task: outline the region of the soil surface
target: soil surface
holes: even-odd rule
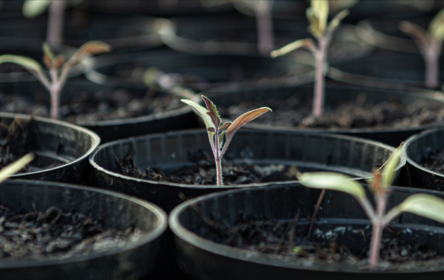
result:
[[[395,129],[408,128],[430,124],[444,120],[444,111],[442,106],[438,105],[429,105],[418,102],[404,105],[395,100],[378,103],[367,101],[365,95],[361,95],[356,102],[344,102],[339,104],[332,109],[327,107],[323,116],[316,118],[311,115],[312,110],[311,103],[311,99],[301,99],[295,96],[284,100],[269,99],[258,102],[254,102],[246,101],[239,104],[239,106],[233,106],[223,109],[219,107],[221,113],[231,119],[235,119],[238,116],[250,110],[260,107],[267,106],[271,108],[273,112],[262,116],[253,122],[276,126],[307,128],[348,129],[355,128],[397,128]]]
[[[369,246],[368,245],[371,231],[364,225],[361,231],[357,230],[355,234],[345,233],[353,240],[364,239],[367,245],[357,252],[338,241],[337,235],[327,231],[323,232],[316,227],[311,237],[307,238],[307,227],[298,224],[300,214],[296,214],[295,220],[286,222],[271,220],[264,217],[250,217],[238,219],[235,223],[231,224],[224,220],[219,220],[203,216],[206,221],[201,221],[196,229],[191,229],[198,235],[217,243],[255,252],[275,255],[297,260],[323,260],[329,263],[337,262],[362,265],[363,267],[367,266]],[[414,245],[405,243],[400,237],[401,233],[390,226],[385,230],[381,246],[380,257],[380,262],[386,266],[390,263],[407,263],[421,261],[440,260],[444,259],[431,246],[419,240]],[[365,226],[368,232],[364,235]]]
[[[136,93],[126,89],[103,89],[101,90],[80,90],[74,94],[62,99],[62,104],[60,110],[60,116],[62,120],[83,125],[93,125],[100,121],[134,118],[167,111],[186,106],[180,102],[180,97],[156,91],[155,89],[149,90],[144,94]],[[0,98],[3,102],[0,106],[0,111],[9,112],[31,114],[43,116],[49,116],[49,100],[37,97],[33,100],[30,98],[8,94],[0,93]]]
[[[104,227],[100,221],[84,214],[72,212],[64,212],[56,207],[50,207],[46,211],[42,212],[35,210],[30,212],[22,211],[15,211],[0,205],[0,258],[5,260],[10,258],[31,259],[55,258],[62,259],[94,252],[100,252],[124,246],[128,242],[136,240],[140,237],[141,232],[135,229],[131,226],[124,230],[120,230]]]
[[[212,155],[200,150],[196,152],[189,154],[190,165],[174,170],[163,170],[155,166],[150,166],[144,170],[140,170],[133,161],[134,152],[130,152],[125,158],[121,159],[116,158],[116,162],[120,169],[119,171],[125,175],[142,179],[176,183],[200,185],[216,185],[216,176],[215,163]],[[293,166],[286,166],[281,164],[262,166],[252,164],[247,161],[231,161],[223,158],[222,163],[223,178],[225,185],[258,183],[274,181],[282,181],[295,180],[296,176],[296,168]],[[309,171],[306,169],[299,169],[302,171]]]
[[[423,156],[421,160],[421,165],[431,170],[436,172],[443,173],[444,175],[444,150],[440,149],[436,149],[438,150],[432,151],[426,155]]]

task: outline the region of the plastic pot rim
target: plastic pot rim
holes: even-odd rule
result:
[[[444,174],[434,171],[423,166],[418,163],[409,157],[408,152],[408,146],[419,137],[422,136],[442,130],[444,130],[444,128],[440,127],[442,128],[436,128],[427,130],[414,135],[408,138],[405,142],[405,151],[407,163],[424,172],[432,174],[434,176],[440,177],[444,179]]]
[[[91,253],[81,256],[76,256],[62,260],[56,259],[39,260],[31,260],[27,259],[23,260],[16,260],[0,261],[0,269],[7,269],[25,267],[29,267],[48,266],[65,264],[88,261],[94,259],[113,255],[135,248],[152,241],[159,237],[163,234],[167,227],[168,218],[165,212],[159,207],[152,203],[135,197],[111,191],[89,187],[75,185],[71,184],[54,182],[16,179],[5,181],[14,184],[27,184],[47,186],[57,188],[64,187],[62,188],[81,190],[98,193],[127,200],[147,208],[155,214],[158,220],[156,227],[153,231],[147,234],[136,241],[130,241],[123,247],[110,249],[104,252],[96,253]]]
[[[244,249],[240,249],[226,245],[219,244],[202,237],[186,229],[179,221],[179,217],[186,208],[191,207],[204,200],[209,200],[212,198],[223,195],[246,191],[245,189],[237,189],[203,195],[189,200],[178,205],[170,212],[168,220],[169,226],[176,238],[180,239],[202,250],[221,256],[239,261],[248,262],[266,266],[271,266],[281,268],[293,269],[311,271],[333,273],[348,273],[371,274],[380,274],[384,273],[389,274],[406,273],[404,272],[413,273],[435,272],[438,270],[420,270],[422,269],[407,271],[395,269],[393,270],[377,270],[351,271],[334,269],[342,264],[330,264],[325,261],[326,266],[321,269],[312,269],[302,266],[284,262],[279,259],[271,257],[267,254],[263,253],[254,252]],[[392,187],[392,191],[413,190],[406,187]],[[304,187],[299,185],[293,185],[285,186],[285,188]],[[430,193],[440,194],[439,191],[426,191]],[[266,186],[262,186],[258,189],[271,189]],[[371,225],[369,220],[366,224]],[[358,221],[367,221],[362,219]],[[427,228],[433,228],[431,225]],[[250,256],[244,258],[241,256]],[[276,186],[281,188],[283,186]]]
[[[311,133],[341,134],[342,133],[358,133],[362,134],[367,133],[374,133],[407,132],[413,129],[423,130],[428,129],[442,125],[444,126],[444,121],[407,128],[364,128],[334,129],[312,128],[303,128],[279,126],[273,125],[249,123],[244,126],[247,128],[261,130],[268,130],[277,131],[286,130]],[[408,87],[404,87],[402,88],[398,88],[395,94],[403,96],[414,97],[420,97],[435,102],[438,100],[442,102],[442,106],[444,109],[444,95],[440,92],[432,90]],[[211,94],[222,94],[232,92],[240,92],[244,90],[250,90],[252,89],[244,88],[230,87],[230,85],[217,87],[201,93],[208,96],[211,98]],[[384,88],[359,87],[354,84],[353,85],[347,84],[342,81],[343,85],[335,84],[330,85],[326,83],[326,89],[331,88],[336,88],[345,87],[360,90],[382,91]],[[393,89],[385,88],[385,91],[390,91]],[[353,75],[366,78],[367,77],[363,76],[353,74]],[[333,69],[333,71],[339,71],[341,70]],[[229,121],[228,119],[224,119],[224,121]],[[330,67],[330,71],[332,71],[332,67]],[[300,85],[304,87],[308,85]],[[405,91],[403,93],[399,90]]]
[[[25,175],[36,175],[47,172],[65,168],[70,165],[80,162],[91,155],[95,149],[99,146],[100,142],[100,137],[94,132],[86,128],[73,124],[67,122],[35,116],[19,114],[0,112],[0,118],[5,117],[14,119],[15,118],[19,118],[28,120],[32,121],[33,120],[45,123],[53,124],[68,127],[86,134],[92,138],[91,147],[81,156],[73,160],[55,167],[42,169],[43,170],[21,173],[15,174],[9,177],[12,178],[19,178]]]
[[[142,138],[173,134],[186,134],[203,133],[206,131],[202,129],[190,129],[188,130],[184,130],[172,131],[164,133],[158,133],[123,139],[113,141],[100,145],[89,157],[89,161],[93,168],[110,176],[135,182],[152,184],[153,185],[162,185],[179,188],[198,189],[219,189],[223,190],[227,188],[234,189],[241,189],[261,186],[278,185],[287,185],[297,183],[297,180],[285,181],[280,181],[261,183],[230,185],[224,185],[220,186],[214,185],[202,185],[175,183],[150,180],[137,178],[111,171],[99,165],[94,159],[97,154],[102,150],[122,142],[128,142],[130,143]],[[383,143],[375,141],[346,135],[328,134],[323,134],[324,136],[338,138],[338,137],[356,141],[368,141],[368,143],[377,145],[394,151],[396,148]],[[398,172],[406,163],[406,157],[404,152],[396,169]],[[259,130],[243,129],[240,131],[247,131],[254,132]],[[359,180],[367,177],[356,177],[352,180]]]

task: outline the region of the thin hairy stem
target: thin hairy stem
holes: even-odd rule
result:
[[[64,12],[66,4],[66,0],[53,0],[50,5],[49,20],[48,24],[47,37],[47,41],[52,49],[60,50],[60,48],[62,41],[63,30],[64,20]]]
[[[320,194],[314,211],[312,215],[310,224],[309,229],[307,236],[308,239],[311,235],[312,230],[316,216],[321,204],[326,191],[327,190],[323,189],[322,190]]]
[[[442,43],[439,39],[433,38],[430,43],[427,50],[423,52],[425,63],[426,64],[425,83],[426,87],[431,88],[437,88],[439,84],[439,58],[441,51]]]
[[[370,246],[370,267],[375,268],[379,258],[380,245],[382,236],[382,232],[384,228],[383,225],[386,208],[388,196],[385,194],[379,194],[375,196],[376,205],[377,211],[375,219],[371,220],[372,224],[372,234]]]
[[[255,8],[258,39],[258,48],[260,53],[265,56],[268,56],[273,49],[274,45],[273,26],[272,15],[271,11],[273,2],[273,0],[256,0]]]
[[[221,163],[220,147],[219,138],[219,132],[217,127],[215,130],[214,146],[214,150],[213,152],[215,160],[216,167],[217,185],[218,186],[222,186],[223,184],[222,170]]]
[[[316,117],[320,117],[323,113],[324,94],[325,82],[325,71],[327,56],[328,43],[329,39],[325,37],[318,38],[318,49],[316,53],[316,79],[314,91],[313,110],[312,114]]]

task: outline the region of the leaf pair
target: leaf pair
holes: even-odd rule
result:
[[[199,115],[204,122],[208,133],[212,147],[216,143],[212,142],[215,134],[217,133],[219,142],[221,145],[224,136],[225,136],[226,142],[224,146],[224,151],[226,150],[234,135],[242,126],[255,119],[265,113],[272,111],[270,108],[266,107],[255,109],[244,114],[238,117],[235,121],[231,122],[221,123],[221,119],[219,114],[215,105],[210,99],[203,95],[202,94],[202,98],[206,106],[206,108],[190,100],[186,99],[180,100],[192,107],[195,112]],[[214,147],[220,149],[221,147]],[[222,154],[219,156],[223,156],[223,152]]]
[[[349,10],[344,10],[337,14],[327,26],[327,24],[329,13],[329,0],[311,0],[311,7],[306,10],[306,15],[309,22],[310,23],[309,30],[313,35],[315,37],[319,39],[320,38],[331,35],[339,25],[342,20],[349,14]]]

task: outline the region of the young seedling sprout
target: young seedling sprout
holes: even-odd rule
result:
[[[35,76],[44,86],[50,93],[51,97],[51,118],[57,119],[59,115],[58,111],[59,107],[59,101],[60,93],[67,80],[70,68],[82,61],[87,55],[94,54],[98,54],[110,51],[110,46],[104,42],[98,41],[90,41],[81,46],[67,62],[61,55],[55,56],[48,45],[44,42],[43,47],[44,56],[43,59],[44,64],[48,67],[50,78],[48,78],[41,65],[33,59],[27,57],[14,55],[0,55],[0,64],[5,63],[12,63],[17,64],[23,67]]]
[[[258,41],[258,49],[259,53],[267,57],[274,46],[273,24],[272,15],[273,0],[201,0],[204,6],[212,6],[224,4],[228,2],[232,2],[233,4],[242,3],[246,5],[250,9],[253,11],[256,17],[256,21]]]
[[[376,207],[374,208],[366,196],[364,188],[350,177],[345,175],[328,172],[323,172],[305,173],[299,176],[299,180],[301,184],[307,187],[325,190],[332,190],[344,192],[350,194],[360,203],[371,222],[372,226],[372,236],[371,236],[369,261],[372,268],[376,267],[378,260],[381,240],[383,229],[395,218],[403,212],[408,212],[444,223],[444,200],[435,197],[427,194],[416,194],[409,197],[400,204],[386,213],[387,202],[390,194],[390,187],[396,176],[396,168],[404,149],[400,147],[392,155],[386,164],[382,171],[378,170],[369,182],[371,190],[374,196]]]
[[[4,181],[10,177],[12,175],[18,172],[19,171],[34,159],[34,154],[31,153],[26,155],[14,162],[6,166],[0,170],[0,183]]]
[[[310,22],[309,30],[318,42],[318,47],[311,38],[298,40],[270,53],[271,57],[275,58],[286,54],[300,48],[307,48],[314,56],[316,60],[316,80],[314,92],[313,107],[313,115],[317,117],[321,116],[323,112],[324,94],[324,84],[327,59],[327,52],[333,33],[339,27],[341,20],[349,14],[349,10],[343,10],[334,17],[327,26],[327,22],[329,13],[329,0],[311,0],[311,7],[307,9],[306,13],[309,24]]]
[[[425,78],[425,85],[429,88],[434,88],[438,87],[439,65],[439,57],[441,53],[442,43],[444,39],[444,8],[436,15],[430,23],[427,31],[420,26],[407,21],[402,21],[399,25],[400,30],[414,38],[420,52],[424,59],[426,67]]]
[[[235,133],[244,125],[265,113],[272,111],[269,107],[263,107],[252,110],[243,114],[232,122],[222,123],[216,107],[210,99],[203,95],[202,98],[207,108],[206,108],[188,99],[182,99],[181,101],[191,106],[195,113],[201,117],[206,127],[212,152],[215,160],[217,179],[217,185],[219,186],[223,185],[222,170],[221,161]]]
[[[54,49],[59,50],[61,46],[62,40],[63,29],[64,21],[64,12],[66,5],[66,0],[25,0],[22,10],[23,14],[26,18],[33,18],[38,16],[43,13],[49,5],[49,15],[47,31],[47,41],[53,50]]]

